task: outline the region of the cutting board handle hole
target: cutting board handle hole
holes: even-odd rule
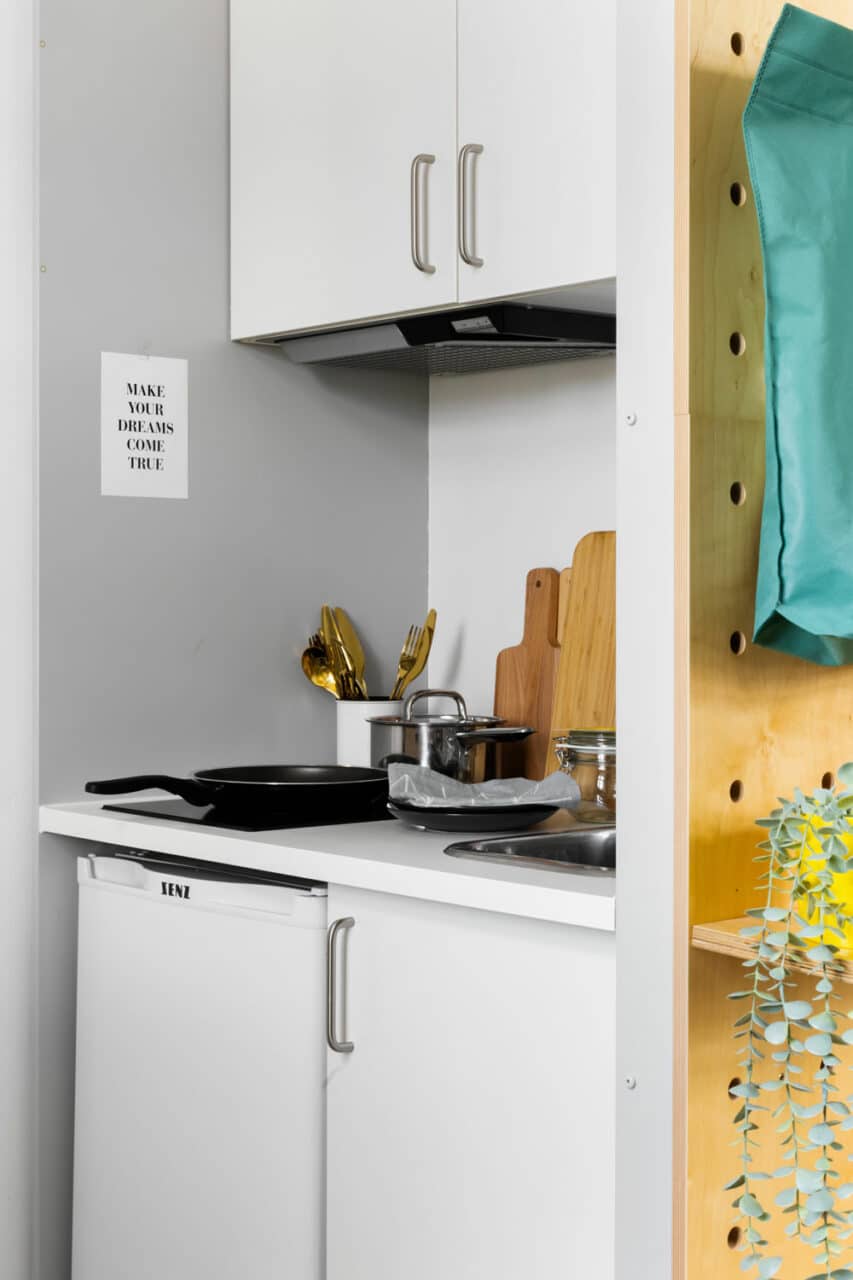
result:
[[[738,357],[742,356],[746,349],[746,340],[743,334],[739,331],[735,331],[730,334],[729,341],[730,350],[733,356]]]
[[[821,782],[821,787],[826,790],[830,790],[834,788],[835,784],[835,777],[833,772],[827,771],[822,775]]]
[[[541,579],[536,578],[535,583],[535,587],[537,588],[541,587],[542,584]]]
[[[730,488],[730,499],[733,505],[740,506],[744,504],[746,500],[746,486],[741,482],[734,482]]]
[[[733,803],[737,803],[742,800],[744,792],[744,786],[742,780],[736,779],[731,782],[729,789],[730,798]]]
[[[736,181],[731,184],[729,192],[732,204],[736,207],[742,207],[746,204],[747,198],[747,190],[744,184],[739,181]]]
[[[728,1096],[735,1100],[738,1096],[733,1093],[734,1089],[742,1084],[741,1077],[735,1076],[729,1081],[727,1088]]]
[[[741,1239],[741,1228],[738,1226],[734,1226],[729,1231],[727,1235],[726,1240],[729,1249],[734,1250],[739,1246]]]
[[[744,49],[744,38],[741,32],[733,32],[730,39],[730,44],[732,51],[735,56],[741,56]]]

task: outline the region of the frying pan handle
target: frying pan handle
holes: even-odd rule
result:
[[[501,743],[522,741],[537,731],[529,727],[514,727],[508,726],[480,730],[460,731],[454,735],[457,741],[466,746],[474,745],[481,742],[495,741]]]
[[[218,787],[204,785],[190,778],[179,778],[166,775],[152,774],[86,782],[85,792],[100,795],[116,795],[156,788],[161,789],[179,796],[189,803],[199,806],[213,804]]]

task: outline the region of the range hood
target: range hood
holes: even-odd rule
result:
[[[363,327],[304,336],[261,339],[266,344],[280,346],[296,363],[408,371],[424,374],[453,374],[603,356],[616,351],[616,316],[596,312],[560,309],[527,303],[501,302],[409,317]]]

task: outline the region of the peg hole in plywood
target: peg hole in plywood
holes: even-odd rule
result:
[[[729,341],[729,347],[733,356],[738,357],[742,356],[746,349],[746,340],[742,332],[735,331],[730,334]]]
[[[730,499],[733,505],[740,506],[744,504],[746,500],[746,487],[742,482],[738,481],[732,484],[730,488]]]
[[[731,782],[729,789],[729,794],[730,798],[733,803],[738,803],[742,800],[744,792],[744,785],[741,779],[736,779]]]
[[[747,198],[747,190],[744,184],[738,181],[736,181],[731,184],[729,191],[731,201],[734,206],[738,207],[742,207],[746,204]]]
[[[832,790],[835,785],[835,774],[831,771],[827,771],[822,775],[821,782],[821,787],[826,790]]]
[[[735,32],[731,34],[730,41],[730,46],[735,56],[741,56],[744,50],[744,38],[741,32]]]
[[[729,644],[731,651],[734,656],[741,656],[746,651],[747,645],[746,635],[741,630],[736,630],[730,634]]]
[[[740,1226],[733,1226],[729,1231],[726,1238],[727,1245],[729,1249],[734,1250],[738,1247],[741,1241],[742,1232]]]

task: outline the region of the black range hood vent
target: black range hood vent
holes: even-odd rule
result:
[[[615,316],[593,312],[574,311],[517,303],[497,303],[450,311],[409,317],[375,325],[293,338],[270,338],[261,341],[281,347],[296,363],[406,371],[424,374],[454,374],[612,355],[616,346]]]

